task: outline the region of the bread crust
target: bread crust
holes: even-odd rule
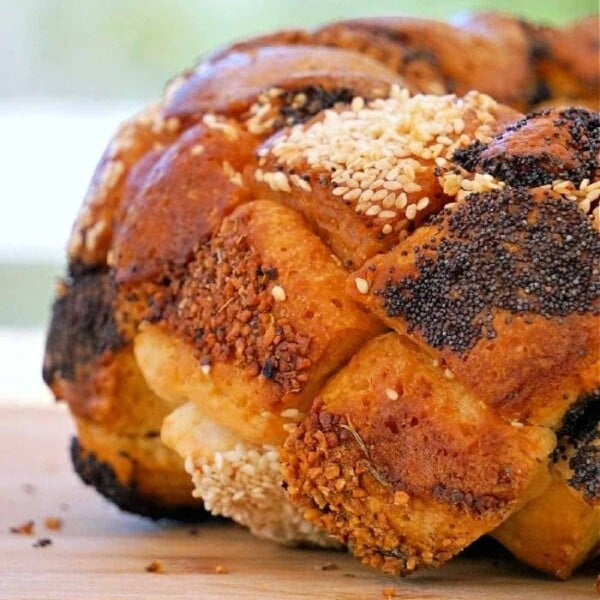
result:
[[[407,574],[418,568],[441,565],[468,544],[497,526],[528,497],[539,495],[548,484],[547,456],[556,443],[551,431],[537,427],[515,427],[506,422],[454,380],[446,379],[444,372],[407,340],[392,332],[368,342],[326,386],[315,401],[310,415],[292,434],[285,445],[283,468],[290,496],[304,508],[308,516],[350,547],[363,561],[392,574]]]
[[[269,460],[270,487],[280,494],[277,445],[301,422],[290,453],[287,480],[299,505],[373,565],[403,573],[444,562],[459,549],[508,518],[504,543],[528,562],[564,577],[587,553],[589,520],[582,511],[572,538],[573,551],[545,559],[518,539],[541,525],[540,514],[562,502],[574,506],[595,496],[595,441],[579,445],[569,459],[569,472],[545,461],[554,436],[569,408],[600,384],[599,335],[596,271],[600,148],[598,115],[574,107],[520,117],[538,103],[598,104],[598,33],[596,17],[561,29],[534,26],[502,14],[478,14],[449,24],[395,17],[344,21],[307,31],[280,32],[241,42],[206,58],[169,84],[163,99],[121,127],[101,159],[69,242],[69,274],[59,286],[43,373],[56,396],[67,400],[78,424],[79,440],[72,456],[81,475],[121,506],[151,515],[198,507],[180,460],[157,437],[166,416],[190,400],[202,415],[239,438],[240,447],[229,458],[251,471],[257,446]],[[313,525],[300,520],[295,510],[249,519],[261,534],[287,539],[322,539]],[[413,408],[369,379],[385,366],[385,377],[396,371],[425,408],[405,437],[393,432]],[[404,357],[404,365],[362,361],[377,352],[366,342],[389,326],[399,332],[381,338],[380,348]],[[518,268],[495,271],[487,255],[503,249],[517,257]],[[409,312],[412,277],[428,288]],[[198,429],[199,456],[209,464],[210,440]],[[312,469],[344,470],[351,461],[361,467],[333,479]],[[210,492],[211,480],[194,462],[194,482]],[[321,514],[326,490],[339,512]],[[337,401],[346,395],[352,400],[350,422]],[[547,531],[547,542],[567,539],[560,527]],[[464,284],[448,288],[453,310],[439,290],[450,280]],[[482,291],[482,282],[503,279],[495,290]],[[237,494],[222,488],[221,507]],[[276,522],[294,513],[294,527]],[[557,268],[545,282],[547,260]],[[361,400],[353,380],[365,382]],[[373,442],[365,461],[364,438]],[[479,277],[460,279],[468,269]],[[195,457],[187,446],[177,453]]]
[[[176,285],[177,291],[160,309],[161,314],[153,319],[156,325],[145,325],[136,339],[136,356],[147,380],[163,395],[196,401],[212,420],[235,431],[242,439],[261,444],[278,444],[286,437],[287,411],[303,414],[327,377],[352,356],[365,340],[379,332],[382,327],[355,304],[337,292],[343,289],[346,273],[320,239],[311,232],[300,215],[283,205],[267,201],[254,201],[239,208],[224,221],[220,231],[206,246],[200,248],[188,271]],[[158,326],[163,333],[152,330]]]

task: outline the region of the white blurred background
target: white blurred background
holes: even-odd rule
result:
[[[432,0],[427,3],[401,0],[119,0],[0,0],[0,160],[2,217],[0,221],[0,401],[48,403],[51,398],[40,377],[44,335],[55,281],[64,268],[64,246],[73,220],[97,160],[119,121],[159,95],[165,80],[194,62],[201,54],[238,38],[278,28],[316,25],[331,19],[374,14],[404,14],[442,18],[466,9],[495,9],[513,12],[538,21],[560,23],[598,10],[597,0]]]

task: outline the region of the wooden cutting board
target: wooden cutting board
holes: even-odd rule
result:
[[[46,408],[0,408],[0,598],[5,599],[187,599],[341,599],[517,599],[572,600],[596,597],[594,567],[566,582],[554,582],[537,574],[508,557],[481,547],[481,555],[460,556],[439,570],[422,573],[405,580],[387,577],[363,566],[346,553],[285,548],[252,537],[244,530],[231,524],[211,522],[194,527],[167,523],[158,524],[121,512],[79,481],[70,468],[67,450],[73,426],[63,407]],[[9,528],[31,520],[36,523],[33,535],[10,534]],[[48,516],[62,519],[61,530],[48,530],[43,523]],[[163,566],[160,573],[146,572],[146,566],[157,560]],[[40,538],[51,539],[50,546],[33,547]]]

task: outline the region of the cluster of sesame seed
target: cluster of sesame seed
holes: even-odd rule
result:
[[[75,256],[84,249],[89,252],[94,252],[102,236],[107,233],[111,225],[112,217],[106,204],[108,196],[123,180],[129,167],[127,155],[134,147],[141,130],[149,131],[156,140],[154,145],[160,145],[159,138],[176,134],[181,126],[180,120],[174,117],[166,119],[162,116],[162,105],[153,104],[135,118],[123,124],[109,145],[103,158],[103,164],[89,187],[68,245],[69,255]]]
[[[219,130],[231,141],[237,141],[239,137],[239,132],[235,125],[224,117],[216,115],[212,113],[208,113],[203,116],[202,123],[210,129]]]
[[[273,190],[291,192],[294,186],[309,191],[307,180],[294,173],[306,167],[320,173],[326,172],[330,179],[333,196],[352,206],[358,214],[379,220],[383,235],[391,234],[395,221],[411,221],[428,208],[432,199],[422,193],[424,180],[432,177],[433,168],[447,168],[455,150],[468,145],[475,140],[490,142],[496,102],[489,97],[473,91],[461,98],[451,95],[444,96],[410,95],[407,90],[393,85],[388,99],[377,99],[367,103],[362,97],[355,97],[349,105],[338,110],[325,110],[321,119],[307,126],[297,125],[275,141],[273,145],[259,150],[259,167],[255,173],[256,180],[266,182]],[[269,156],[275,157],[279,169],[269,172],[262,170]]]
[[[194,487],[193,496],[202,498],[205,508],[213,514],[227,517],[249,528],[253,534],[285,544],[309,543],[320,547],[338,547],[337,543],[316,526],[304,519],[301,510],[292,505],[283,487],[279,454],[276,447],[268,445],[253,445],[239,442],[231,450],[215,452],[212,459],[186,457],[185,469],[192,477]]]
[[[258,95],[257,99],[251,106],[248,112],[248,115],[245,121],[245,126],[250,133],[258,136],[262,136],[273,132],[276,128],[276,121],[278,116],[278,112],[275,100],[283,94],[282,88],[272,87]]]
[[[600,181],[590,182],[590,179],[586,178],[580,182],[578,186],[571,181],[561,180],[557,180],[552,183],[542,187],[546,189],[551,189],[555,192],[560,194],[570,200],[576,202],[579,208],[586,214],[592,215],[593,224],[596,229],[600,230],[600,205],[598,201],[600,198]]]
[[[437,177],[445,195],[452,197],[457,201],[463,200],[472,193],[480,193],[495,190],[499,190],[505,187],[504,182],[498,180],[491,175],[486,173],[469,173],[465,170],[459,167],[450,169],[444,171]],[[450,203],[445,206],[451,206]]]
[[[194,258],[187,267],[187,273],[181,284],[175,283],[174,299],[166,302],[161,317],[177,332],[195,347],[201,365],[206,375],[210,373],[209,365],[214,362],[235,361],[239,366],[244,365],[252,374],[272,381],[283,392],[299,392],[308,379],[310,341],[310,337],[296,331],[289,319],[278,313],[277,305],[288,301],[285,289],[278,283],[279,273],[275,267],[263,263],[239,229],[239,221],[229,221],[230,227],[218,233],[207,243],[199,248]]]

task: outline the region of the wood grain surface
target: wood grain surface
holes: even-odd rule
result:
[[[402,580],[383,576],[359,563],[346,553],[286,548],[251,537],[245,530],[224,522],[211,522],[197,526],[157,523],[123,513],[81,483],[71,470],[67,450],[73,427],[64,408],[0,408],[0,598],[29,600],[96,599],[268,599],[456,599],[547,599],[573,600],[596,597],[594,566],[566,582],[556,582],[539,575],[485,544],[454,560],[441,569]],[[35,531],[30,535],[10,533],[10,528],[33,519]],[[50,516],[62,519],[61,530],[47,530],[43,521]],[[145,571],[151,561],[159,561],[163,569],[158,574]],[[44,547],[33,547],[40,538],[49,538],[52,543]]]

